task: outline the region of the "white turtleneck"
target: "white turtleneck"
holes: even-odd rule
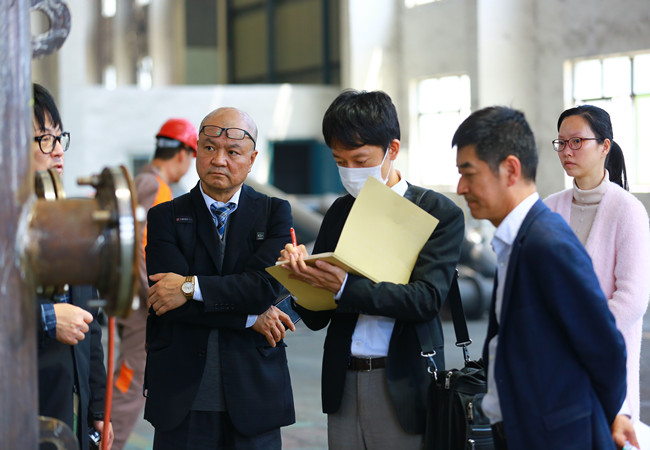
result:
[[[588,190],[583,190],[578,187],[574,178],[573,187],[573,199],[571,207],[570,222],[569,224],[583,245],[585,246],[599,205],[610,184],[608,171],[605,171],[605,176],[599,185],[592,189]]]

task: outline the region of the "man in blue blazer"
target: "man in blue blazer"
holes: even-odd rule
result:
[[[590,258],[568,225],[540,201],[534,184],[538,159],[534,136],[522,113],[506,107],[490,107],[475,112],[460,125],[453,138],[452,145],[457,147],[457,165],[460,175],[457,192],[464,197],[474,219],[488,219],[496,228],[492,244],[498,259],[498,269],[483,357],[488,367],[488,392],[483,402],[483,409],[491,421],[497,449],[615,449],[610,429],[625,396],[625,346],[595,275]]]
[[[220,108],[207,115],[200,126],[196,162],[200,182],[190,193],[152,208],[148,215],[147,272],[153,285],[148,291],[150,309],[147,325],[147,361],[145,375],[145,417],[155,428],[154,449],[281,449],[280,427],[295,422],[292,393],[285,351],[283,320],[290,329],[295,329],[289,317],[272,306],[279,293],[279,284],[263,270],[274,263],[277,253],[290,240],[291,214],[288,202],[261,194],[243,184],[256,158],[255,142],[257,131],[255,124],[247,114],[234,108]]]

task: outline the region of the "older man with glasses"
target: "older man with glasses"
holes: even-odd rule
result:
[[[244,184],[258,153],[256,146],[257,127],[248,114],[234,108],[220,108],[206,115],[199,129],[196,166],[200,180],[190,193],[154,207],[148,213],[146,260],[151,287],[148,292],[149,314],[147,325],[147,360],[145,378],[146,405],[145,418],[155,426],[154,449],[281,449],[280,427],[295,422],[292,394],[284,345],[285,326],[295,329],[291,319],[272,305],[280,291],[280,286],[264,269],[275,263],[276,256],[290,239],[291,213],[288,202],[261,194]]]

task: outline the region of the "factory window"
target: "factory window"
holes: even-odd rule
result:
[[[598,106],[609,112],[612,122],[615,140],[621,147],[625,155],[627,172],[631,189],[635,191],[650,191],[650,172],[646,171],[650,163],[650,130],[647,126],[650,121],[650,53],[635,53],[633,54],[575,60],[567,64],[567,96],[566,103],[569,107],[582,104],[590,104]]]
[[[228,78],[230,83],[263,83],[270,84],[281,83],[337,85],[340,81],[339,37],[340,31],[339,15],[339,0],[233,0],[228,3]]]
[[[416,117],[414,122],[415,128],[411,133],[412,149],[410,153],[410,172],[420,184],[439,187],[444,189],[455,188],[458,178],[458,174],[455,165],[456,154],[451,147],[451,141],[454,133],[459,125],[470,113],[471,99],[469,75],[458,75],[424,79],[416,83],[415,90]]]

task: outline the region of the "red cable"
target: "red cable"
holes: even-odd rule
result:
[[[109,315],[108,322],[108,355],[106,388],[104,414],[104,425],[101,442],[102,442],[102,450],[108,450],[108,441],[104,433],[108,432],[111,418],[111,407],[112,401],[114,361],[114,335],[115,327],[114,322],[115,318]]]

